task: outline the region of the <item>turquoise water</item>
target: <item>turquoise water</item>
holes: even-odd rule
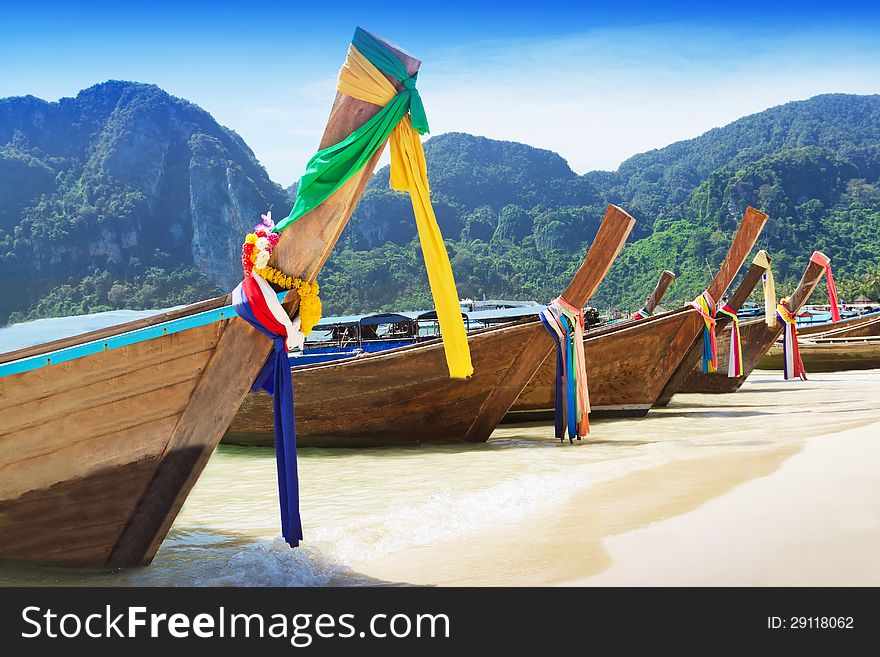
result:
[[[0,353],[76,335],[90,331],[104,328],[158,314],[168,309],[160,310],[120,310],[91,314],[67,317],[42,319],[0,327]]]

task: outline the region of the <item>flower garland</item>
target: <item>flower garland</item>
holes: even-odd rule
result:
[[[296,290],[300,297],[299,315],[301,323],[301,330],[304,335],[308,336],[312,328],[320,321],[322,314],[322,305],[319,295],[319,286],[317,282],[310,283],[299,278],[291,277],[268,265],[273,249],[278,243],[280,238],[279,234],[272,232],[275,226],[270,211],[261,216],[261,223],[256,225],[253,232],[247,235],[242,246],[242,255],[241,259],[245,276],[254,274],[283,289]]]

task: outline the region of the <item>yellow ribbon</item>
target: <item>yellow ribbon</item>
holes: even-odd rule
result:
[[[451,378],[465,378],[474,373],[456,287],[445,245],[431,203],[424,150],[418,134],[407,115],[400,122],[390,135],[391,163],[390,186],[397,191],[409,191],[430,286],[435,303],[449,371]],[[382,106],[386,105],[398,92],[384,75],[352,45],[349,49],[348,56],[340,72],[337,87],[340,92],[360,100]]]
[[[776,308],[776,310],[785,323],[796,328],[796,316],[786,307],[787,298],[782,298]]]
[[[768,327],[775,327],[777,323],[776,314],[776,310],[777,306],[775,290],[775,284],[771,268],[771,259],[766,251],[760,250],[753,260],[753,264],[763,267],[765,271],[763,278],[763,286],[765,310],[765,322]]]

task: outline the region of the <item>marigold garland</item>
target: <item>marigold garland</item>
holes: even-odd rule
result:
[[[301,330],[304,335],[308,336],[312,328],[320,321],[322,314],[322,304],[319,296],[319,286],[316,282],[310,283],[299,278],[293,278],[267,264],[271,256],[273,248],[280,240],[279,234],[271,232],[274,227],[270,211],[261,216],[262,222],[254,227],[254,232],[247,235],[242,246],[242,263],[245,276],[249,276],[252,272],[278,287],[288,290],[296,290],[300,297],[299,315],[301,323]]]
[[[312,329],[320,321],[322,314],[322,303],[319,297],[319,286],[317,282],[310,283],[299,278],[293,278],[274,268],[268,266],[261,269],[254,269],[255,273],[271,283],[286,290],[296,290],[300,297],[299,315],[301,322],[301,330],[307,337]]]

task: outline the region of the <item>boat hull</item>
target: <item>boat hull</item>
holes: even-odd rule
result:
[[[584,347],[592,418],[638,416],[646,415],[656,399],[702,329],[703,322],[696,312],[687,307],[650,318],[592,331],[585,336]],[[506,421],[554,417],[556,364],[553,357],[546,359],[509,411]]]
[[[655,407],[665,407],[676,393],[680,391],[682,387],[701,362],[702,356],[702,342],[697,341],[692,347],[668,382],[655,402]],[[728,303],[728,307],[737,312],[746,301],[770,264],[770,258],[766,251],[759,251],[749,269]],[[720,314],[716,319],[716,332],[723,332],[730,320],[727,314]],[[724,339],[722,334],[721,342],[723,346]],[[721,363],[727,362],[721,359]]]
[[[729,323],[717,337],[717,347],[719,372],[707,373],[700,370],[698,357],[688,376],[677,391],[683,393],[729,393],[737,391],[742,385],[763,356],[778,338],[782,330],[781,325],[776,328],[769,328],[762,317],[740,323],[743,369],[744,375],[729,378],[727,371],[730,355],[731,327]]]
[[[481,442],[487,439],[509,405],[508,397],[515,397],[518,390],[499,395],[522,358],[531,350],[550,351],[552,343],[539,321],[476,332],[468,335],[474,373],[469,379],[453,379],[449,377],[442,345],[439,341],[357,357],[344,362],[292,369],[294,383],[297,444],[303,447],[362,447],[407,445],[425,443]],[[262,392],[249,395],[223,441],[231,444],[273,445],[272,398]],[[474,427],[479,418],[485,429]]]
[[[728,377],[728,372],[732,326],[727,322],[717,337],[718,371],[712,373],[702,372],[699,354],[696,350],[690,354],[688,362],[694,362],[687,371],[687,375],[676,391],[687,393],[728,393],[737,391],[766,354],[783,333],[784,326],[781,320],[769,327],[764,318],[757,318],[740,323],[742,358],[742,376]],[[807,301],[818,283],[824,271],[818,263],[811,259],[797,287],[787,302],[790,311],[795,316]],[[813,257],[826,257],[816,252]]]
[[[96,565],[105,564],[163,458],[182,462],[192,457],[191,450],[168,450],[168,438],[182,415],[228,320],[55,365],[0,378],[0,412],[3,416],[0,443],[0,561],[72,565]]]
[[[873,312],[862,315],[845,319],[835,323],[826,323],[798,328],[798,335],[805,338],[832,337],[846,338],[851,337],[867,337],[880,335],[880,313]]]
[[[538,322],[469,335],[469,342],[476,375],[467,381],[448,379],[442,355],[435,344],[386,352],[381,355],[369,355],[334,365],[293,368],[298,447],[369,447],[407,444],[464,442],[470,423],[493,388],[502,384],[511,365],[509,358],[525,350],[527,340],[539,339],[545,331]],[[619,330],[584,340],[588,380],[604,382],[590,389],[591,417],[629,417],[646,415],[651,406],[651,396],[662,389],[662,383],[646,384],[642,377],[629,378],[621,374],[622,370],[647,372],[656,365],[656,354],[671,343],[689,313],[681,313],[675,319],[664,318],[646,330],[647,322],[632,323],[629,331]],[[555,356],[551,354],[542,363],[506,414],[501,411],[503,422],[523,422],[553,419],[555,399]],[[248,395],[222,442],[227,444],[273,446],[273,421],[272,398],[261,392]],[[653,373],[652,379],[662,378],[663,373]],[[614,359],[624,354],[628,357],[615,363]],[[479,441],[489,438],[487,434],[476,437]],[[644,348],[629,349],[635,343]],[[543,348],[553,346],[548,339]],[[393,425],[385,418],[394,418]]]
[[[807,373],[814,372],[828,372],[873,369],[880,368],[880,338],[870,337],[868,338],[845,338],[802,340],[799,344],[799,351]],[[762,369],[783,370],[783,351],[781,345],[773,345],[766,355],[760,361],[758,366]]]
[[[586,336],[584,345],[590,389],[591,418],[643,415],[669,390],[677,387],[679,382],[671,383],[674,376],[682,376],[684,359],[696,349],[704,326],[703,318],[691,305],[662,313],[649,318],[594,330]],[[750,251],[767,220],[767,215],[748,206],[728,253],[707,290],[712,298],[720,298],[728,287]],[[542,411],[548,416],[555,405],[555,363],[546,362],[511,409],[512,420],[519,414],[534,414]]]

